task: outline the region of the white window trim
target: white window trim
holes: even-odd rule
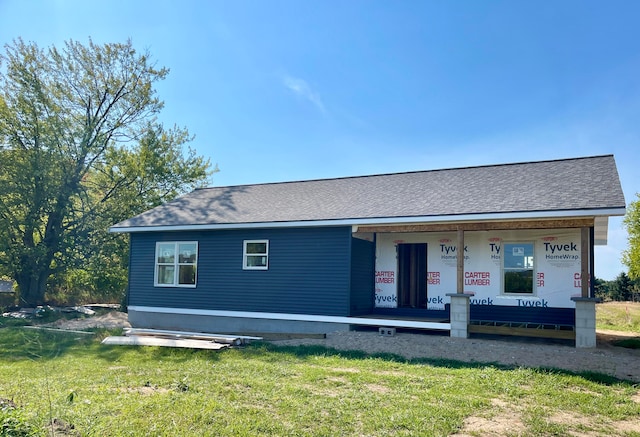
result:
[[[198,258],[199,254],[197,241],[157,241],[156,244],[154,264],[154,287],[175,288],[194,288],[197,286],[198,270]],[[158,265],[172,265],[169,263],[158,263],[158,253],[160,245],[167,245],[169,244],[174,244],[174,260],[173,264],[174,268],[174,279],[172,284],[166,284],[158,283]],[[179,263],[179,254],[178,250],[180,244],[195,244],[196,256],[194,263]],[[179,267],[182,265],[191,265],[195,266],[196,273],[195,274],[195,284],[178,284],[179,276]]]
[[[511,297],[537,297],[537,291],[536,280],[537,272],[536,247],[536,242],[527,240],[515,240],[513,241],[502,241],[503,252],[501,266],[501,287],[500,292],[502,296]],[[505,291],[505,268],[506,252],[504,252],[504,248],[507,244],[530,244],[533,246],[533,250],[532,289],[531,293],[509,293]]]
[[[243,270],[269,270],[269,240],[265,239],[259,240],[243,240],[243,255],[242,266]],[[247,254],[247,246],[252,243],[259,243],[266,244],[266,254]],[[266,256],[266,266],[248,266],[247,261],[249,256]]]

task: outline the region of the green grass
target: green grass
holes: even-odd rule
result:
[[[633,384],[597,374],[574,374],[558,370],[512,368],[496,365],[437,360],[407,360],[394,356],[370,356],[357,352],[340,352],[319,347],[277,347],[266,344],[255,344],[245,348],[212,351],[143,347],[103,346],[98,341],[106,334],[103,330],[92,337],[29,330],[17,327],[0,328],[0,398],[11,399],[19,408],[1,412],[0,422],[8,415],[16,418],[13,423],[33,433],[36,428],[41,435],[52,435],[45,425],[55,418],[73,426],[77,435],[90,436],[400,436],[446,436],[463,430],[468,434],[482,435],[502,428],[502,435],[566,435],[571,433],[595,435],[640,435],[640,404],[637,400],[639,388]],[[483,420],[493,424],[485,430],[468,425]]]
[[[633,332],[640,334],[640,303],[628,302],[608,302],[606,303],[597,304],[596,309],[596,325],[597,329]]]

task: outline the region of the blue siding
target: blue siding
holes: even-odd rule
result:
[[[375,268],[374,256],[375,246],[373,242],[368,241],[356,238],[352,238],[351,263],[351,302],[350,315],[356,316],[368,314],[373,310],[374,302],[374,288]]]
[[[348,226],[319,228],[263,229],[160,233],[135,233],[131,235],[130,305],[240,311],[253,311],[347,316],[349,311],[351,230]],[[198,241],[199,247],[197,288],[178,288],[154,287],[154,261],[156,241]],[[269,239],[269,270],[242,270],[243,239]]]

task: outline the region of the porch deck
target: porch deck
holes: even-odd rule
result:
[[[575,313],[573,309],[562,309],[552,308],[545,311],[535,308],[488,306],[474,306],[470,307],[470,320],[468,330],[469,334],[488,334],[561,339],[575,339]],[[413,322],[421,323],[446,324],[450,325],[450,308],[447,304],[444,310],[431,310],[415,308],[376,308],[373,313],[359,317],[376,320],[384,321],[384,327],[412,327],[407,324]]]

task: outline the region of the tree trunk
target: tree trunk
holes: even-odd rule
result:
[[[49,264],[42,266],[32,261],[26,261],[30,265],[15,277],[18,286],[19,296],[19,305],[25,307],[34,307],[45,303],[46,284],[50,274]]]
[[[55,252],[60,252],[62,241],[62,224],[68,208],[72,194],[78,189],[82,166],[79,162],[75,167],[75,171],[61,186],[54,208],[48,216],[42,241],[34,246],[31,256],[26,255],[22,261],[24,270],[16,279],[18,285],[20,305],[31,307],[44,304],[47,281],[52,272],[51,267]],[[33,245],[32,232],[29,236],[29,243]]]

